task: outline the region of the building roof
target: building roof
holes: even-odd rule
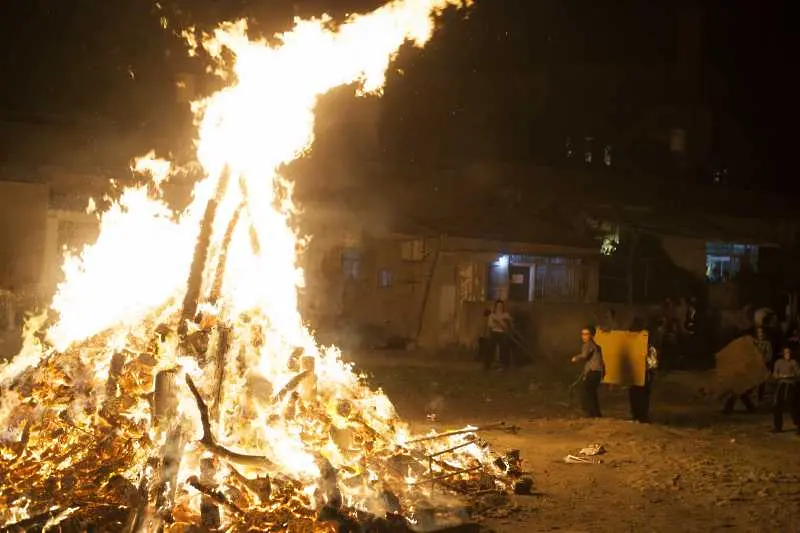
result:
[[[599,250],[599,244],[587,233],[571,227],[569,223],[548,215],[526,212],[511,205],[505,210],[481,206],[464,206],[460,212],[399,215],[395,216],[389,227],[399,233],[407,233],[429,235],[441,235],[507,242],[566,246]]]
[[[626,227],[661,236],[680,237],[732,243],[751,244],[762,246],[775,246],[783,240],[782,232],[784,228],[781,220],[725,217],[693,213],[667,213],[645,208],[614,209],[608,206],[589,206],[586,211],[591,217],[603,219]]]

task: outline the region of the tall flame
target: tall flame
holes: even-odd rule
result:
[[[296,20],[294,30],[275,36],[275,44],[248,38],[246,21],[224,24],[199,43],[217,63],[217,71],[232,80],[228,87],[194,104],[198,129],[197,157],[207,177],[195,185],[191,205],[177,215],[147,187],[129,188],[101,218],[98,241],[64,261],[65,281],[60,284],[51,306],[59,318],[40,336],[30,335],[17,361],[0,369],[0,385],[5,387],[26,369],[37,365],[49,354],[73,349],[95,336],[108,335],[102,357],[81,349],[81,360],[93,369],[95,389],[108,378],[111,355],[132,338],[146,338],[156,323],[174,321],[186,288],[186,280],[206,207],[212,198],[217,204],[201,292],[204,317],[233,325],[230,353],[240,358],[239,371],[226,373],[216,431],[220,444],[261,452],[293,476],[320,476],[319,463],[302,437],[321,430],[315,421],[275,416],[268,388],[277,391],[298,374],[288,362],[301,349],[312,365],[317,400],[333,421],[337,418],[337,405],[346,400],[359,411],[364,423],[400,443],[407,438],[407,429],[397,422],[393,406],[382,393],[369,390],[333,348],[321,349],[303,322],[298,307],[298,288],[303,286],[303,273],[296,260],[304,244],[291,223],[295,213],[291,184],[278,173],[280,167],[304,154],[312,144],[317,97],[340,85],[356,84],[358,93],[380,93],[385,81],[385,71],[405,41],[421,47],[432,35],[435,15],[446,7],[467,5],[467,0],[397,0],[366,15],[355,15],[334,29],[330,19]],[[203,376],[170,339],[163,340],[159,369],[175,364],[207,388],[213,379]],[[170,169],[168,163],[151,161],[137,163],[137,168],[153,173],[157,191]],[[200,431],[195,404],[185,390],[181,409],[193,421],[195,434]],[[337,468],[348,461],[332,445],[321,452]],[[0,413],[3,426],[11,426],[12,412]],[[222,262],[225,266],[220,285],[213,282]],[[222,175],[229,177],[227,187],[221,188]],[[144,415],[130,411],[131,420]]]

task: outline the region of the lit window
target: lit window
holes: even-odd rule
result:
[[[753,245],[716,243],[706,243],[706,272],[708,281],[715,283],[729,281],[733,279],[744,271],[756,272],[758,264],[758,247]]]
[[[380,269],[378,277],[378,283],[380,288],[387,288],[393,286],[393,271],[390,269]]]

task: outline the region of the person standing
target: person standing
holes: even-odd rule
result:
[[[595,331],[593,327],[584,327],[581,332],[582,348],[581,353],[573,357],[571,362],[584,362],[582,378],[582,404],[585,415],[591,418],[598,418],[602,416],[599,403],[598,390],[603,378],[605,367],[601,348],[595,343],[594,339]]]
[[[800,404],[797,397],[797,381],[800,376],[800,366],[797,361],[792,359],[791,349],[787,347],[783,349],[782,359],[776,360],[773,371],[773,377],[777,383],[773,406],[773,432],[781,432],[783,429],[783,414],[788,404],[791,409],[791,416],[799,434],[800,432]]]
[[[505,303],[501,300],[497,300],[492,311],[487,318],[487,324],[489,331],[489,357],[493,358],[496,351],[498,353],[501,371],[510,368],[510,332],[513,325],[513,320],[511,316],[505,309]],[[489,367],[491,362],[490,358]]]
[[[652,389],[652,384],[658,365],[658,352],[654,346],[649,346],[645,359],[645,377],[643,386],[631,386],[629,389],[629,400],[632,418],[633,421],[641,423],[650,423],[649,415],[650,401]]]

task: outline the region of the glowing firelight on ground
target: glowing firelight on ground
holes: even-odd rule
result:
[[[358,93],[380,93],[391,60],[405,41],[421,46],[432,36],[435,15],[444,8],[470,3],[457,0],[397,0],[366,15],[356,15],[334,29],[329,19],[298,20],[293,30],[276,37],[277,45],[248,38],[244,20],[223,25],[199,43],[216,62],[216,72],[230,81],[228,87],[194,104],[198,128],[197,157],[207,177],[195,185],[191,206],[177,215],[154,193],[168,177],[170,164],[150,158],[137,161],[136,170],[153,174],[151,186],[127,189],[113,206],[101,215],[99,239],[78,255],[65,257],[64,277],[50,306],[57,316],[54,322],[30,321],[23,349],[12,363],[0,368],[2,440],[34,447],[35,424],[26,437],[23,428],[51,412],[72,425],[87,428],[97,426],[101,408],[113,399],[127,428],[140,428],[130,453],[137,461],[121,474],[136,485],[145,473],[146,459],[171,442],[148,426],[154,416],[150,402],[108,392],[114,358],[121,354],[130,358],[122,376],[148,392],[158,371],[170,370],[192,378],[204,398],[219,388],[212,421],[214,437],[219,445],[261,457],[268,473],[282,473],[307,483],[303,493],[311,496],[321,475],[321,457],[335,468],[354,468],[366,453],[410,442],[407,426],[399,421],[391,403],[381,391],[371,391],[341,359],[336,348],[319,348],[298,312],[298,288],[303,286],[303,274],[296,261],[304,243],[290,222],[296,213],[290,184],[277,172],[281,165],[302,156],[312,145],[316,98],[339,85],[356,84]],[[183,444],[178,482],[199,471],[203,430],[195,397],[181,385],[178,409],[186,440]],[[180,313],[204,216],[212,198],[217,206],[202,272],[198,319],[181,324]],[[204,367],[177,334],[183,327],[208,333],[210,345],[227,332],[232,362],[219,373]],[[356,423],[381,437],[355,447],[333,443],[330,428],[346,429]],[[362,485],[342,492],[348,503],[372,510],[378,503]],[[45,391],[34,402],[8,387],[27,373],[33,372],[32,389]],[[0,512],[0,522],[8,523],[25,515],[30,501],[22,498]],[[159,323],[170,327],[158,340],[153,364],[136,354],[144,353]],[[465,446],[452,461],[458,466],[483,457],[477,446]],[[197,494],[181,488],[176,497],[195,505]],[[73,362],[53,363],[60,354],[73,354]],[[370,484],[379,481],[377,473],[366,468]],[[288,399],[279,392],[288,387],[298,392]],[[49,390],[68,391],[69,402]],[[403,481],[412,486],[416,474],[408,474]],[[216,477],[230,474],[223,465]]]

